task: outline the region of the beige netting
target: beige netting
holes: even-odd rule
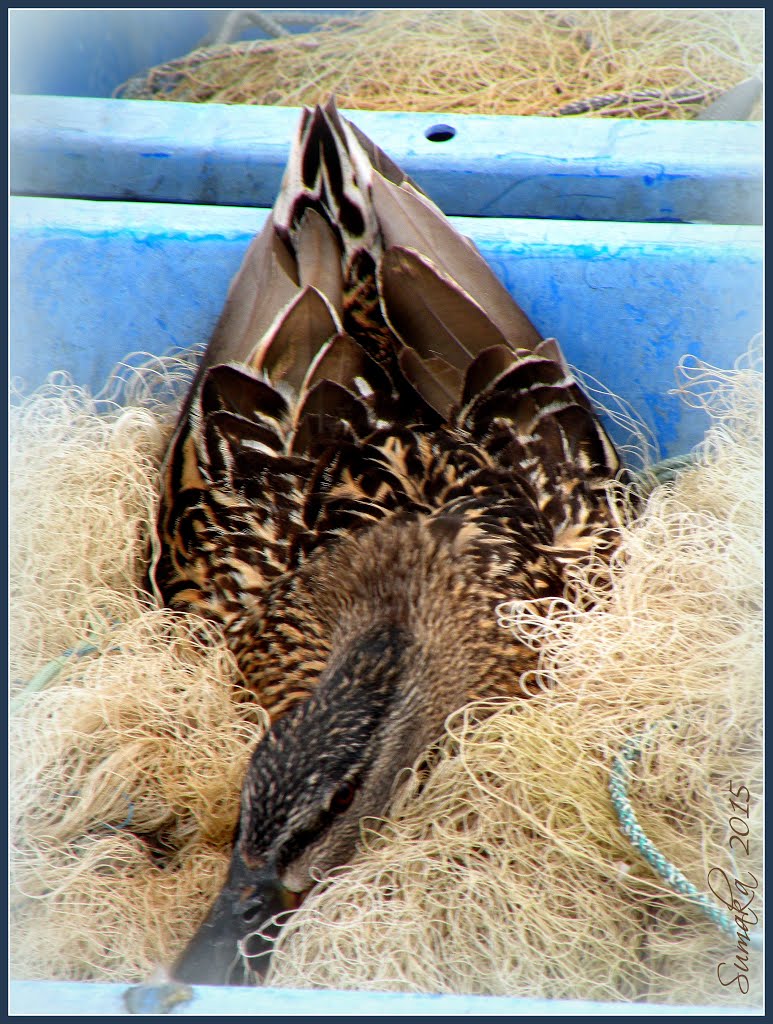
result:
[[[712,1004],[732,1000],[755,1004],[760,994],[758,954],[751,954],[751,994],[718,984],[716,965],[737,955],[735,943],[664,883],[621,834],[607,793],[610,767],[628,739],[646,735],[629,795],[643,828],[667,858],[703,891],[711,868],[761,877],[761,385],[758,367],[748,363],[727,375],[694,365],[684,379],[687,398],[708,402],[716,421],[693,467],[653,490],[641,519],[625,529],[612,590],[591,610],[559,601],[548,618],[514,603],[500,608],[502,627],[526,632],[541,649],[546,692],[526,704],[466,709],[453,716],[430,768],[401,792],[388,825],[370,823],[363,852],[338,876],[319,888],[287,927],[274,961],[273,984],[514,994]],[[116,980],[140,979],[178,954],[223,880],[244,764],[262,727],[234,697],[238,674],[220,639],[197,620],[153,609],[138,587],[146,564],[146,535],[154,513],[157,465],[170,426],[151,394],[138,388],[139,407],[110,411],[62,381],[27,400],[13,416],[12,700],[12,961],[17,977]],[[751,790],[750,853],[729,855],[730,784]]]
[[[333,93],[340,108],[522,115],[600,114],[605,116],[691,118],[722,92],[758,73],[763,59],[763,14],[761,10],[630,9],[562,10],[510,10],[436,9],[428,10],[378,10],[359,16],[338,16],[312,32],[260,42],[227,44],[201,49],[134,78],[118,92],[132,98],[201,102],[296,105],[323,102]],[[758,102],[751,116],[761,116]]]

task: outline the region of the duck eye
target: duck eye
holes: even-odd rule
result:
[[[345,782],[336,792],[333,797],[330,805],[332,811],[339,813],[347,809],[351,804],[354,798],[355,792],[355,788],[351,783]]]

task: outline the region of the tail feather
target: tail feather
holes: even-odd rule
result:
[[[349,335],[339,332],[323,346],[309,366],[301,388],[303,392],[310,390],[315,384],[326,379],[347,388],[353,388],[362,396],[367,396],[377,390],[388,390],[389,382],[377,365]]]
[[[462,394],[462,409],[465,409],[496,380],[506,373],[513,366],[513,354],[510,348],[502,344],[496,344],[484,350],[470,363],[465,375],[464,388]]]
[[[280,236],[294,240],[297,228],[305,211],[310,208],[320,213],[338,235],[346,268],[359,248],[370,249],[379,244],[379,223],[369,199],[369,191],[374,172],[367,156],[337,113],[317,106],[314,110],[304,109],[295,143],[273,212],[273,222]]]
[[[610,514],[601,490],[620,470],[619,459],[591,405],[570,372],[556,339],[542,337],[469,240],[458,234],[433,202],[377,147],[337,112],[333,102],[304,112],[274,211],[247,251],[183,411],[166,459],[153,574],[163,597],[223,619],[238,614],[239,600],[227,596],[229,578],[235,595],[247,585],[256,602],[263,586],[333,537],[397,512],[444,517],[443,503],[450,500],[458,513],[488,522],[487,500],[501,510],[490,521],[514,531],[526,500],[535,502],[555,549],[576,558]],[[261,553],[244,554],[249,537]]]
[[[329,380],[321,380],[305,395],[297,411],[297,423],[291,443],[291,452],[298,455],[308,454],[313,457],[340,440],[354,441],[368,435],[370,424],[367,408],[346,388]]]
[[[455,406],[462,379],[458,369],[441,359],[423,358],[412,348],[404,348],[399,355],[399,367],[406,380],[421,398],[444,420],[449,419]]]

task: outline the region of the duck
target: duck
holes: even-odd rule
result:
[[[268,713],[270,724],[253,750],[245,773],[226,882],[172,968],[173,978],[190,984],[254,984],[264,980],[283,916],[296,910],[317,880],[350,861],[357,850],[362,818],[384,818],[401,778],[442,735],[446,717],[470,701],[530,697],[537,653],[497,625],[496,608],[504,600],[549,601],[564,594],[571,567],[615,549],[623,464],[595,409],[571,372],[556,339],[542,336],[469,239],[459,234],[439,208],[391,159],[338,110],[333,100],[303,110],[275,205],[245,254],[181,411],[163,465],[150,577],[160,603],[217,623],[235,657],[246,689]]]

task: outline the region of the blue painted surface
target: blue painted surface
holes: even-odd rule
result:
[[[236,988],[199,986],[194,988],[192,1001],[172,1007],[170,1015],[268,1015],[323,1016],[545,1016],[759,1016],[763,1012],[741,1007],[706,1007],[608,1003],[573,1000],[564,1001],[520,998],[333,991]],[[12,1014],[127,1016],[124,1000],[126,985],[98,983],[23,982],[11,982],[10,1007]]]
[[[564,119],[355,111],[347,114],[418,182],[448,215],[660,222],[760,223],[762,208],[762,126],[758,123],[647,121],[604,119]],[[266,207],[273,205],[298,120],[298,109],[27,96],[16,96],[11,105],[11,187],[16,194]],[[454,137],[442,142],[429,141],[424,132],[441,121],[457,129]]]
[[[629,403],[658,435],[664,456],[684,453],[701,438],[708,423],[704,413],[686,406],[669,391],[675,387],[674,367],[682,354],[689,353],[729,367],[761,327],[761,232],[758,228],[709,225],[638,225],[458,218],[455,227],[473,238],[502,281],[544,334],[558,337],[571,363],[599,380]],[[51,370],[68,370],[78,382],[98,391],[114,364],[132,351],[158,352],[207,341],[221,310],[230,281],[251,238],[264,221],[266,210],[131,203],[18,198],[11,200],[11,372],[32,388]],[[626,436],[612,427],[618,443]]]

